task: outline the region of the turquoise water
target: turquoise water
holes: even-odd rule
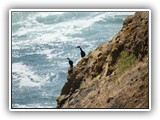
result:
[[[67,69],[69,66],[68,62],[67,57],[74,61],[74,67],[81,58],[79,49],[75,48],[77,46],[81,46],[86,53],[86,54],[96,49],[99,45],[104,43],[108,41],[122,28],[122,24],[125,18],[129,15],[133,14],[133,12],[12,12],[12,108],[52,108],[56,107],[56,97],[60,95],[61,90],[64,84],[67,80]]]

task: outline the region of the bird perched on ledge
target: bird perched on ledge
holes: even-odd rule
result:
[[[70,61],[69,62],[71,69],[73,66],[73,61],[72,61],[68,58],[66,58]]]
[[[84,57],[85,55],[85,53],[80,46],[75,47],[78,48],[79,48],[81,52],[81,57]]]

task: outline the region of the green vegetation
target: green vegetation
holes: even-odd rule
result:
[[[136,57],[135,55],[130,55],[129,57],[128,51],[125,51],[121,52],[121,53],[118,59],[117,60],[118,70],[119,74],[123,73],[126,69],[130,68],[135,62],[137,58]]]
[[[134,64],[136,60],[137,59],[135,55],[130,55],[130,57],[128,51],[124,51],[122,52],[121,52],[119,57],[118,58],[116,64],[117,69],[116,73],[117,73],[114,77],[115,82],[119,84],[119,81],[116,81],[120,76],[121,75],[128,69],[133,65],[134,65]]]

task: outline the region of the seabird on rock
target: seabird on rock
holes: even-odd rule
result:
[[[70,61],[69,62],[71,69],[73,66],[73,61],[72,61],[68,58],[66,58]]]
[[[78,48],[79,48],[81,52],[81,57],[84,57],[85,55],[85,53],[80,46],[75,47]]]

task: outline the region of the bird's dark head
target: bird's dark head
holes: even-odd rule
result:
[[[75,47],[78,48],[80,48],[80,46]]]
[[[69,58],[66,59],[71,60]]]

